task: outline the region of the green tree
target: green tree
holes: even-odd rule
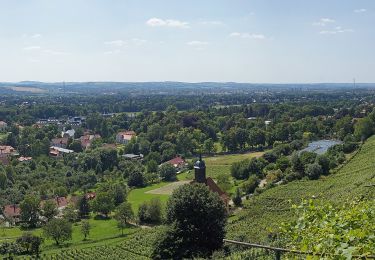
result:
[[[217,183],[218,185],[223,191],[228,192],[232,186],[230,179],[230,178],[229,174],[225,173],[219,173],[217,177]]]
[[[6,175],[5,172],[0,172],[0,190],[5,190],[7,186],[7,180],[8,180]]]
[[[20,217],[21,221],[27,224],[28,226],[33,228],[36,227],[39,219],[40,207],[40,199],[34,195],[26,195],[23,201],[21,202],[20,207],[21,213]]]
[[[152,173],[153,173],[157,172],[158,168],[158,164],[155,160],[151,160],[149,161],[148,161],[146,165],[147,171],[147,172]]]
[[[26,252],[26,254],[30,254],[34,255],[35,254],[38,258],[40,251],[40,247],[43,241],[43,240],[41,237],[33,235],[31,232],[24,232],[21,237],[17,238],[16,243],[22,246]]]
[[[108,215],[115,207],[114,200],[111,195],[110,193],[106,192],[99,192],[101,193],[97,193],[96,197],[93,201],[92,206],[93,211],[102,214],[106,216],[104,217],[108,217]]]
[[[323,173],[322,168],[318,163],[314,163],[306,166],[306,174],[308,178],[313,180],[314,179],[318,179],[322,173]]]
[[[73,142],[69,144],[68,149],[70,149],[77,153],[82,152],[83,150],[81,144],[81,142],[76,140],[73,141]]]
[[[247,180],[241,184],[241,189],[246,193],[244,194],[249,194],[254,193],[255,189],[257,188],[259,184],[259,179],[255,176],[253,175],[249,177],[248,180]]]
[[[90,232],[91,227],[89,221],[87,220],[83,220],[81,223],[81,232],[84,237],[84,239],[85,241]]]
[[[375,124],[374,123],[370,118],[366,117],[359,120],[355,125],[354,134],[357,139],[357,140],[364,141],[374,133]]]
[[[160,176],[163,181],[172,181],[176,180],[176,170],[174,166],[169,163],[165,163],[160,166],[159,171]]]
[[[78,211],[80,219],[81,218],[87,218],[89,215],[91,210],[90,207],[89,201],[86,196],[85,194],[78,199],[77,206]]]
[[[53,218],[58,214],[58,212],[55,201],[51,200],[46,200],[42,207],[42,215],[47,218],[48,222],[49,221]]]
[[[128,202],[123,202],[117,209],[115,214],[115,218],[117,221],[117,225],[120,230],[121,230],[121,234],[123,235],[123,231],[126,227],[128,224],[130,220],[134,218],[134,214],[130,203]]]
[[[115,206],[119,205],[125,201],[126,199],[126,190],[124,186],[120,184],[115,184],[111,189],[111,196],[112,196],[114,200]]]
[[[154,198],[149,201],[147,201],[143,203],[139,206],[138,214],[138,218],[140,222],[145,223],[156,224],[161,222],[162,218],[162,206],[161,202],[159,198]]]
[[[203,144],[204,150],[206,153],[211,154],[213,152],[214,152],[215,149],[214,142],[211,138],[207,139],[206,139]]]
[[[144,186],[144,178],[142,172],[138,170],[133,170],[135,171],[130,172],[128,178],[128,186],[132,187],[133,186],[140,187]]]
[[[153,259],[177,259],[197,257],[208,257],[214,251],[222,247],[223,241],[225,234],[225,226],[227,213],[223,202],[217,194],[210,191],[205,185],[199,184],[194,184],[190,185],[183,185],[174,191],[168,201],[167,206],[167,223],[171,225],[165,232],[163,236],[156,242],[152,256]]]
[[[65,219],[70,222],[73,223],[77,221],[78,221],[79,215],[78,217],[78,212],[76,212],[75,208],[71,205],[69,205],[63,209],[63,215],[64,219]]]
[[[43,228],[43,233],[46,238],[50,238],[54,240],[57,246],[58,245],[63,241],[70,240],[72,237],[72,227],[71,223],[64,219],[53,219],[47,223]]]
[[[234,194],[233,201],[234,205],[238,207],[242,205],[242,201],[241,194],[239,188],[237,188],[236,191],[235,196]]]

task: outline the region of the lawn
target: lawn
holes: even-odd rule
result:
[[[234,162],[238,162],[246,159],[263,156],[264,152],[253,152],[255,153],[233,154],[227,155],[223,155],[208,157],[204,158],[206,165],[207,177],[211,177],[215,179],[218,175],[222,173],[226,174],[230,174],[230,170],[231,166]]]
[[[52,253],[60,250],[65,247],[74,248],[80,248],[96,246],[100,245],[105,244],[115,243],[124,239],[124,237],[121,237],[121,231],[117,227],[117,222],[113,219],[109,219],[99,220],[91,218],[89,221],[91,227],[89,236],[88,236],[87,240],[82,240],[85,238],[81,233],[81,222],[74,223],[73,226],[72,240],[68,241],[60,246],[56,246],[53,240],[49,239],[45,239],[42,249],[43,253]],[[14,227],[0,230],[0,241],[12,240],[22,235],[26,230],[22,230],[18,227]],[[131,226],[124,230],[124,235],[125,237],[138,231],[140,228]],[[36,235],[42,235],[42,228],[37,228],[29,231]]]
[[[168,182],[162,182],[160,183],[151,185],[143,188],[139,188],[133,189],[129,192],[128,197],[128,202],[130,202],[135,213],[138,212],[138,207],[139,209],[140,204],[146,201],[150,201],[153,198],[158,198],[164,203],[166,202],[169,196],[170,195],[161,194],[157,194],[145,193],[148,191],[163,187],[169,184]]]

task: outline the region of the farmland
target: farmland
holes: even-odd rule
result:
[[[273,232],[277,232],[279,226],[283,221],[287,221],[292,217],[290,210],[291,203],[298,203],[304,198],[314,198],[334,203],[340,203],[357,198],[373,198],[375,192],[373,187],[368,187],[368,184],[375,184],[375,137],[373,136],[364,144],[359,152],[343,167],[338,172],[316,180],[306,180],[296,181],[267,190],[261,194],[245,202],[244,210],[229,223],[227,237],[241,239],[252,242],[267,242],[268,235]]]

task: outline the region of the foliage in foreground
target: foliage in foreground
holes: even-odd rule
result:
[[[294,205],[293,208],[298,216],[296,220],[286,224],[283,223],[281,237],[286,240],[288,248],[296,249],[304,251],[310,251],[314,253],[319,253],[336,254],[350,259],[354,255],[375,255],[375,237],[374,233],[375,227],[375,201],[355,201],[346,203],[340,206],[335,207],[327,203],[318,203],[312,200],[308,201],[304,201],[298,206]]]
[[[212,254],[212,252],[222,247],[223,241],[225,234],[226,210],[223,203],[218,194],[210,191],[205,185],[199,184],[184,185],[175,190],[169,200],[167,206],[166,220],[169,225],[162,237],[158,240],[155,246],[152,258],[157,259],[177,259],[190,258],[194,256],[199,256],[206,257]]]

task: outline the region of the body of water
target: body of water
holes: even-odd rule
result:
[[[342,142],[338,140],[317,140],[319,141],[314,141],[308,144],[308,147],[307,147],[300,152],[304,151],[313,152],[314,152],[318,154],[322,154],[326,153],[329,148],[333,146],[338,144],[342,144]]]

